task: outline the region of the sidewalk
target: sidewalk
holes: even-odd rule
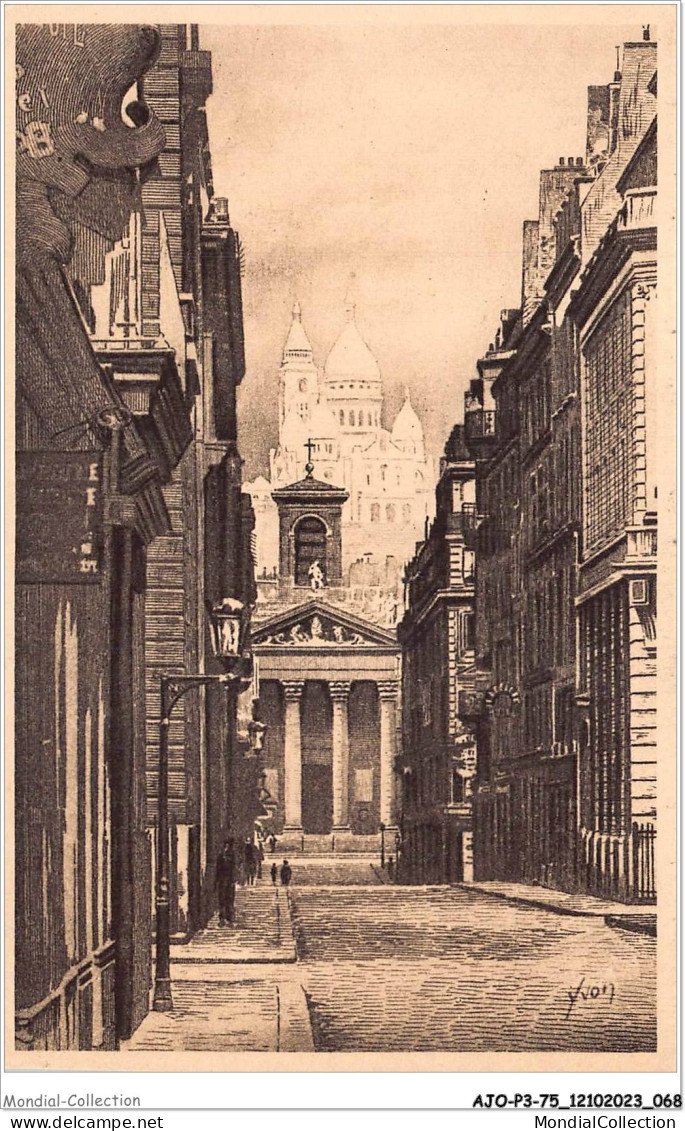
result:
[[[296,964],[297,956],[287,890],[263,882],[259,886],[238,889],[236,896],[236,921],[233,927],[219,927],[216,916],[186,944],[172,944],[171,967],[173,1010],[167,1013],[149,1012],[130,1040],[121,1046],[127,1052],[205,1051],[210,1052],[278,1051],[309,1052],[314,1050],[308,1004]]]
[[[236,892],[235,922],[232,926],[220,927],[217,914],[212,918],[206,928],[196,933],[188,943],[172,943],[171,963],[294,963],[297,957],[287,890],[263,881],[252,887],[238,888]]]
[[[473,881],[462,884],[465,888],[498,898],[529,905],[564,915],[603,918],[609,926],[624,926],[628,929],[642,930],[646,933],[656,933],[656,905],[623,904],[580,893],[569,893],[539,886],[495,881]]]

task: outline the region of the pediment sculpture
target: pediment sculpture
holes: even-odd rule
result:
[[[373,646],[374,642],[361,634],[335,622],[331,619],[314,614],[290,626],[267,636],[260,643],[271,645],[310,646],[314,645],[331,646]]]

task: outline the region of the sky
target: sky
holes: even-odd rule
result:
[[[215,194],[228,197],[232,224],[239,231],[245,252],[243,291],[247,370],[239,395],[240,445],[247,479],[268,472],[268,452],[277,439],[278,369],[295,299],[299,300],[317,364],[321,365],[343,326],[345,297],[352,289],[360,331],[380,364],[385,390],[385,423],[390,427],[407,386],[424,424],[429,451],[438,457],[453,424],[463,419],[463,394],[479,357],[494,337],[501,308],[519,306],[522,221],[537,216],[539,170],[584,153],[588,85],[610,82],[616,63],[615,45],[642,38],[644,7],[614,8],[612,25],[545,25],[508,24],[369,25],[202,26],[200,46],[213,52],[214,91],[207,104]]]

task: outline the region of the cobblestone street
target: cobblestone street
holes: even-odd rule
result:
[[[608,928],[602,919],[577,918],[508,903],[461,888],[300,888],[292,896],[300,959],[299,972],[309,999],[316,1047],[323,1050],[508,1051],[577,1049],[647,1051],[655,1048],[655,939]],[[572,1007],[569,995],[583,985]]]
[[[401,887],[384,884],[369,859],[293,859],[294,882],[288,900],[280,887],[275,894],[266,882],[238,894],[244,940],[214,925],[187,946],[173,949],[174,1010],[172,1014],[149,1014],[129,1044],[129,1051],[209,1050],[240,1051],[536,1051],[652,1051],[655,1047],[655,938],[608,927],[601,916],[561,914],[460,887]],[[267,917],[270,906],[278,907],[279,938],[268,942],[274,927]],[[293,934],[297,949],[297,962],[284,950]],[[252,936],[262,932],[266,943],[260,951]]]

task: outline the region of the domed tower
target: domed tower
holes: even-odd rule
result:
[[[355,320],[355,306],[348,300],[346,307],[346,323],[340,335],[330,351],[324,367],[324,384],[326,401],[338,423],[345,447],[349,450],[358,442],[369,441],[376,436],[381,426],[381,418],[383,397],[380,370],[377,362],[358,330]]]
[[[308,428],[312,407],[317,403],[319,394],[319,373],[313,361],[313,351],[302,323],[302,314],[300,304],[296,300],[292,312],[292,321],[287,340],[284,348],[280,373],[279,396],[279,427],[282,428],[286,418],[291,412],[295,413]]]
[[[424,433],[421,422],[411,403],[409,389],[405,387],[405,400],[394,422],[391,435],[394,443],[405,453],[415,456],[422,463],[425,459]]]

